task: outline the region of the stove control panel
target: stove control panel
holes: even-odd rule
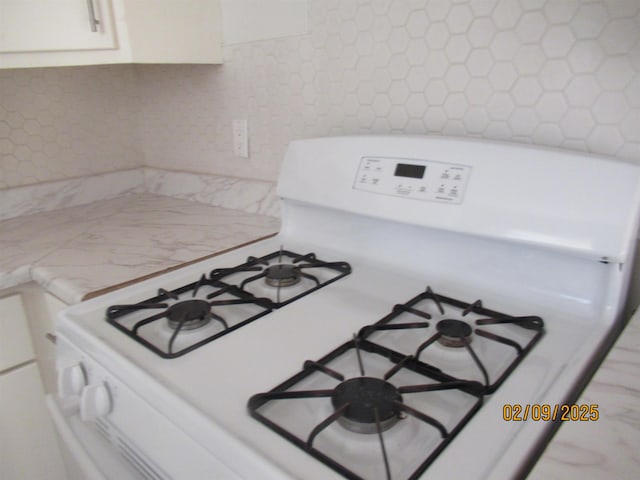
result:
[[[467,184],[471,171],[471,166],[426,160],[383,157],[362,157],[356,175],[353,188],[381,194],[403,197],[419,200],[458,204],[462,204]]]

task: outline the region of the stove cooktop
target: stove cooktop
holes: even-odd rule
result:
[[[254,395],[248,402],[249,413],[257,420],[347,478],[413,479],[419,477],[481,406],[484,397],[496,390],[544,334],[544,321],[538,316],[511,316],[484,308],[480,300],[468,303],[437,294],[428,288],[404,304],[396,304],[390,313],[374,324],[365,326],[349,341],[317,361],[306,360],[300,372],[268,392]]]
[[[347,478],[415,478],[423,472],[481,406],[484,396],[495,391],[542,336],[545,323],[537,316],[511,316],[485,308],[480,300],[469,303],[434,293],[428,286],[424,291],[404,303],[394,305],[389,313],[377,322],[363,327],[352,339],[317,361],[307,360],[298,374],[268,392],[255,395],[249,400],[248,409],[253,417]],[[249,256],[245,262],[229,268],[215,268],[194,282],[171,290],[159,289],[156,296],[134,304],[112,305],[106,311],[106,320],[127,335],[164,358],[180,357],[352,273],[349,263],[320,261],[314,253],[300,254],[282,249],[263,256]]]

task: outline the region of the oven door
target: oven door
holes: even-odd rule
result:
[[[85,422],[81,419],[77,408],[66,408],[58,398],[48,395],[47,404],[62,444],[63,454],[70,480],[176,480],[186,478],[211,478],[237,480],[238,476],[212,457],[209,453],[169,421],[147,406],[142,414],[136,407],[141,405],[132,405],[131,409],[138,418],[138,422],[127,422],[132,429],[129,433],[123,431],[124,425],[107,417]],[[146,437],[147,441],[142,441],[140,435],[134,432],[144,429],[143,423],[149,426]]]
[[[69,415],[64,413],[63,409],[53,395],[47,395],[46,403],[58,435],[63,454],[68,480],[108,480],[108,478],[118,478],[124,480],[138,480],[145,477],[137,474],[132,468],[128,466],[122,458],[115,454],[109,443],[89,426],[80,420],[77,414]],[[107,477],[101,472],[109,472]]]

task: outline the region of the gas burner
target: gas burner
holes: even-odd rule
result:
[[[176,303],[170,306],[167,311],[168,326],[173,329],[179,329],[183,331],[188,330],[194,330],[208,324],[212,317],[210,304],[207,301],[195,299],[193,300],[188,300]]]
[[[482,384],[456,380],[416,360],[412,355],[404,356],[377,344],[356,337],[317,361],[305,360],[302,370],[270,391],[253,395],[248,402],[249,413],[256,419],[347,478],[354,479],[374,478],[417,479],[482,405]]]
[[[233,285],[247,295],[270,299],[272,308],[280,308],[317,290],[326,286],[351,273],[351,266],[346,262],[328,262],[318,259],[314,253],[299,254],[282,249],[260,257],[249,256],[245,263],[229,268],[218,268],[211,271],[209,275],[210,279],[222,285]]]
[[[544,333],[544,322],[539,316],[512,316],[484,307],[481,299],[470,303],[434,293],[428,286],[424,291],[403,304],[395,304],[390,313],[374,324],[363,327],[358,334],[360,338],[375,342],[404,355],[411,355],[421,362],[437,369],[444,374],[456,379],[481,382],[485,387],[485,394],[494,392],[536,344]]]
[[[156,296],[134,304],[108,306],[106,313],[106,320],[124,333],[164,358],[174,358],[192,351],[269,313],[275,308],[279,308],[323,287],[351,273],[351,266],[345,262],[325,262],[317,259],[313,252],[302,255],[281,249],[263,257],[249,257],[245,263],[228,268],[217,268],[195,282],[181,286],[173,290],[159,289]]]
[[[160,288],[156,296],[135,304],[111,305],[106,309],[106,320],[131,338],[145,346],[163,358],[173,358],[186,354],[263,316],[270,313],[272,304],[269,300],[250,295],[231,285],[227,285],[208,279],[203,275],[199,280],[170,291]]]
[[[335,389],[331,398],[333,407],[337,410],[347,407],[337,421],[346,429],[356,433],[371,434],[385,431],[392,427],[401,418],[400,411],[397,405],[402,402],[402,397],[396,388],[390,383],[381,379],[369,377],[355,377],[340,383]]]
[[[276,264],[265,268],[265,281],[267,285],[274,287],[288,287],[299,283],[301,279],[300,267],[292,264]]]
[[[448,347],[459,348],[468,345],[471,341],[472,328],[468,324],[463,321],[454,319],[445,319],[440,321],[436,324],[436,328],[440,335],[437,341],[443,346]]]

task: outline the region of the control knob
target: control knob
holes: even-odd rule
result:
[[[77,363],[70,366],[62,368],[58,371],[58,395],[64,399],[79,395],[87,384],[87,378],[84,366],[80,363]]]
[[[80,399],[80,418],[84,421],[93,421],[110,413],[112,406],[112,400],[110,391],[106,383],[98,383],[100,384],[86,386],[82,391]]]

